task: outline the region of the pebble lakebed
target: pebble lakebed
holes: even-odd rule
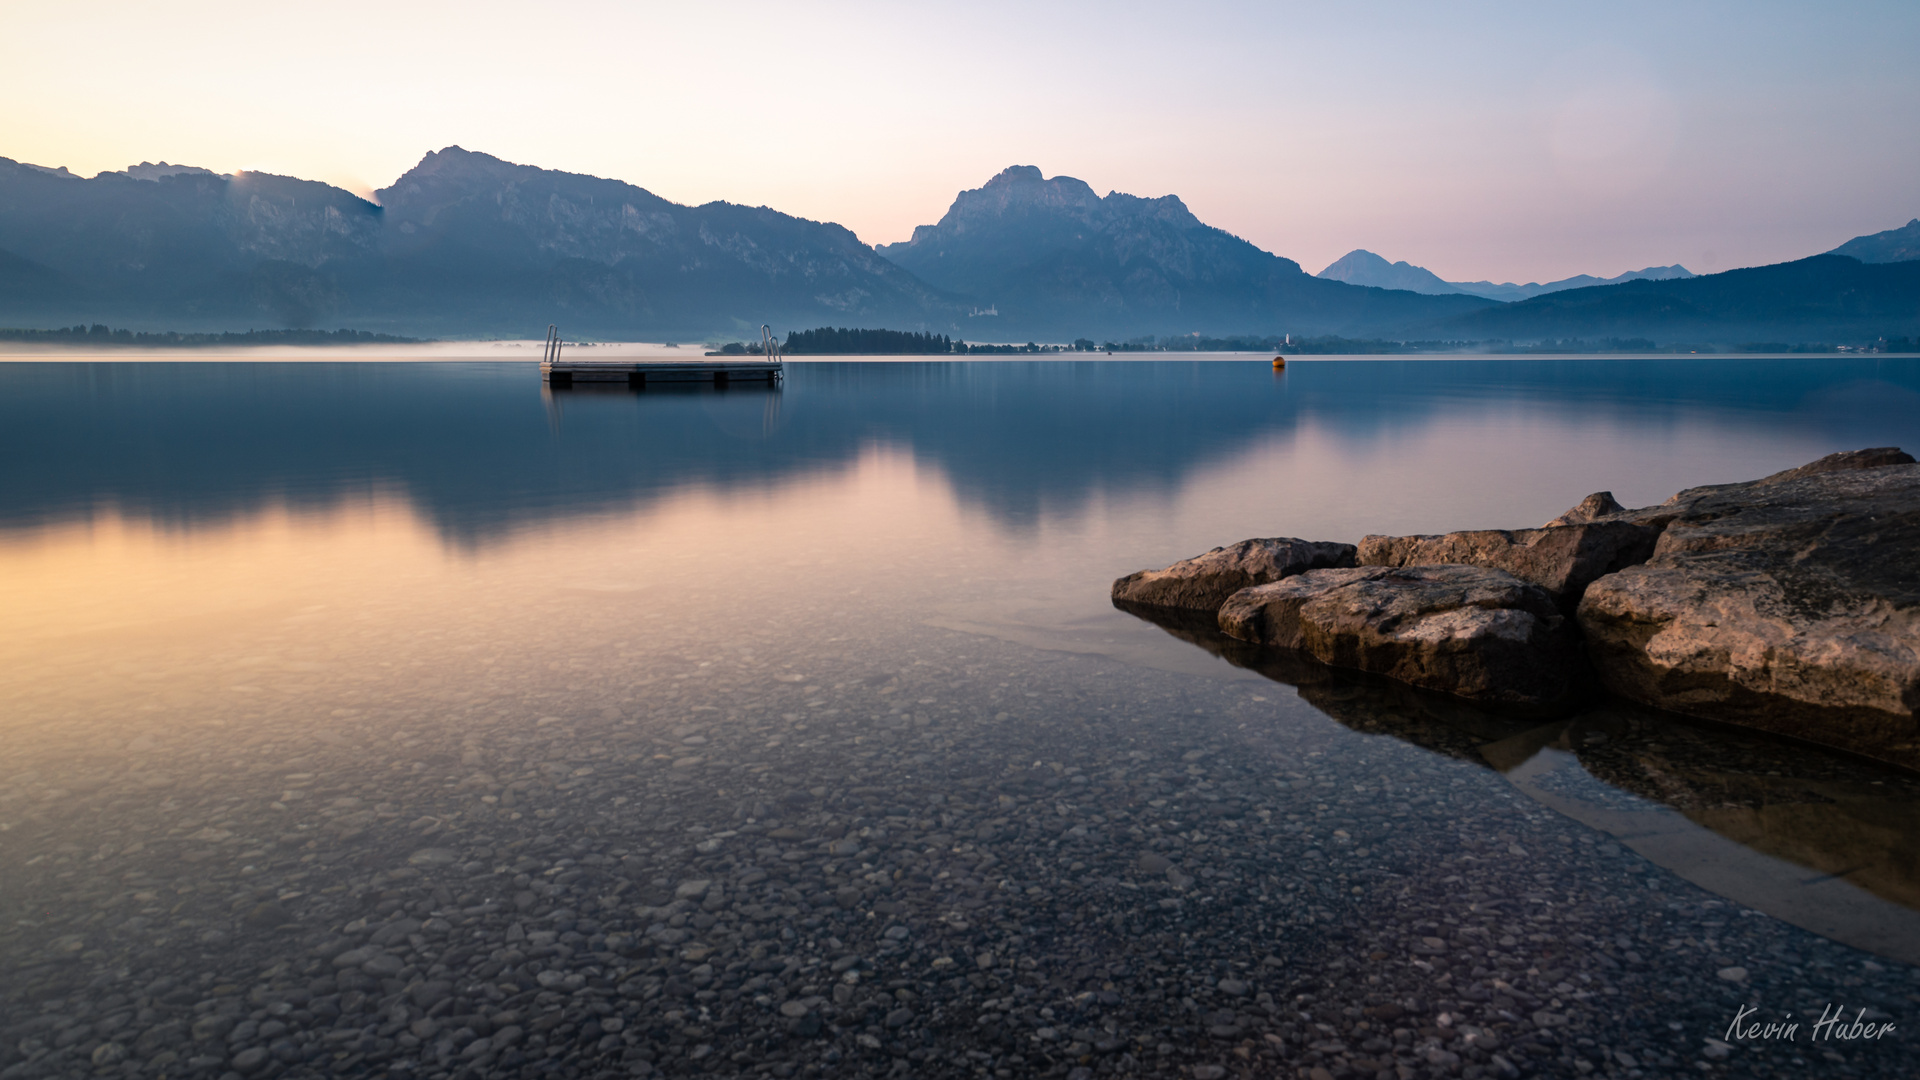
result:
[[[205,693],[183,692],[148,726],[71,725],[49,706],[0,777],[1,903],[0,1076],[992,1076],[1377,1077],[1911,1075],[1902,1034],[1873,1042],[1809,1042],[1805,1030],[1829,1003],[1903,1025],[1920,993],[1920,974],[1720,900],[1522,795],[1491,769],[1342,727],[1277,685],[1180,674],[919,626],[835,640],[677,635],[677,649],[401,672],[342,681],[288,667],[214,711]],[[1742,1005],[1803,1020],[1799,1041],[1720,1041]]]

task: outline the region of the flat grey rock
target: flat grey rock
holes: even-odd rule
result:
[[[1237,590],[1283,579],[1313,569],[1355,566],[1355,545],[1309,541],[1291,538],[1247,539],[1156,570],[1143,570],[1114,581],[1111,597],[1117,602],[1213,612]]]
[[[1593,493],[1561,515],[1544,524],[1541,528],[1548,528],[1589,523],[1610,515],[1622,512],[1625,508],[1618,503],[1610,490]]]
[[[1361,566],[1417,566],[1459,564],[1500,570],[1545,589],[1569,614],[1589,584],[1603,576],[1640,563],[1651,556],[1659,535],[1658,530],[1632,521],[1595,521],[1533,529],[1464,531],[1446,534],[1391,537],[1374,535],[1365,536],[1358,546],[1357,563]],[[1580,504],[1598,508],[1601,493]]]
[[[1916,458],[1896,447],[1883,447],[1833,453],[1808,464],[1776,473],[1755,482],[1753,486],[1766,486],[1793,481],[1820,474],[1878,468],[1891,465],[1909,465],[1915,463]]]
[[[1772,474],[1757,480],[1684,489],[1655,506],[1621,510],[1593,519],[1597,521],[1632,521],[1664,530],[1672,522],[1690,518],[1698,520],[1702,513],[1712,514],[1714,503],[1724,504],[1727,499],[1747,499],[1759,490],[1811,477],[1916,463],[1915,459],[1898,448],[1886,447],[1830,454],[1805,465]],[[1704,503],[1709,504],[1704,511],[1697,510]]]
[[[1572,627],[1545,590],[1499,570],[1461,565],[1318,570],[1236,593],[1220,608],[1220,629],[1235,638],[1304,652],[1324,664],[1381,674],[1408,684],[1487,703],[1540,706],[1561,700],[1577,685],[1581,668]]]
[[[363,946],[340,953],[333,958],[334,967],[342,969],[359,967],[375,957],[381,954],[381,950],[371,946]]]
[[[1920,464],[1833,467],[1832,458],[1751,483],[1689,490],[1665,504],[1669,516],[1653,557],[1646,564],[1603,579],[1591,586],[1579,608],[1579,621],[1603,683],[1616,692],[1655,707],[1804,737],[1910,766],[1920,766],[1915,708],[1920,707]],[[1836,456],[1841,466],[1890,456],[1886,451]]]

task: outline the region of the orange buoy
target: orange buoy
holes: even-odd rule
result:
[[[1284,356],[1277,356],[1273,359],[1272,366],[1276,369],[1280,369],[1285,367],[1286,362]]]

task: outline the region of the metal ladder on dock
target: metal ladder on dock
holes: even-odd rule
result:
[[[543,355],[543,364],[550,365],[556,363],[560,358],[562,343],[556,324],[549,324]]]

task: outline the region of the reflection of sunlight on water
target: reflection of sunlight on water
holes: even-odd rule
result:
[[[344,619],[373,621],[406,652],[431,652],[430,642],[408,638],[451,621],[470,623],[493,612],[505,634],[533,612],[510,601],[555,587],[597,585],[651,591],[652,604],[695,604],[712,615],[748,601],[754,592],[777,587],[786,602],[821,602],[821,593],[877,585],[910,590],[941,552],[972,545],[981,528],[960,514],[947,487],[897,448],[874,444],[846,467],[809,473],[772,489],[688,487],[635,511],[530,523],[482,549],[453,545],[395,491],[337,500],[325,510],[292,510],[280,505],[217,523],[170,527],[105,508],[87,520],[13,532],[0,539],[0,657],[5,657],[9,682],[42,684],[73,679],[72,690],[92,697],[103,683],[75,672],[111,654],[117,666],[144,649],[172,650],[194,637],[228,637],[305,612],[331,611],[305,636],[320,641]]]
[[[1166,645],[1104,609],[1113,577],[1257,534],[1354,541],[1364,534],[1533,525],[1600,488],[1633,503],[1653,502],[1689,483],[1754,475],[1816,455],[1807,435],[1756,446],[1744,416],[1638,417],[1630,409],[1524,405],[1498,399],[1358,426],[1312,413],[1164,483],[1097,484],[1056,500],[1042,487],[1032,516],[1008,517],[951,478],[957,463],[900,438],[868,438],[851,456],[761,475],[671,482],[583,508],[554,493],[565,513],[528,513],[477,539],[446,530],[428,516],[437,509],[399,483],[333,495],[324,510],[278,504],[216,523],[172,525],[104,509],[84,522],[7,532],[0,541],[0,655],[37,661],[8,675],[45,685],[68,651],[90,641],[237,632],[288,611],[322,603],[426,634],[441,620],[476,621],[504,607],[529,620],[534,608],[515,599],[560,586],[648,591],[651,603],[721,617],[777,590],[785,607],[815,605],[811,620],[909,612],[978,624],[1018,612],[1022,626],[1098,624],[1130,646],[1165,655]],[[688,400],[731,436],[755,440],[780,428],[781,395],[708,395]],[[632,410],[632,396],[569,399],[566,412],[582,418]]]
[[[812,565],[837,554],[856,556],[863,545],[919,550],[934,537],[956,537],[960,516],[945,485],[898,448],[875,443],[853,461],[763,487],[689,485],[641,508],[608,511],[584,517],[534,520],[479,548],[455,544],[423,517],[406,495],[391,488],[362,496],[338,495],[323,509],[272,505],[244,516],[183,524],[102,507],[83,520],[0,532],[0,648],[80,634],[124,629],[315,596],[386,595],[396,587],[431,590],[467,575],[512,574],[516,567],[563,576],[574,571],[656,582],[719,560],[750,560],[734,567]]]
[[[0,649],[12,650],[88,634],[137,632],[229,612],[335,594],[341,586],[356,587],[371,574],[388,588],[402,575],[418,573],[427,555],[417,514],[404,496],[388,491],[359,498],[341,497],[325,510],[295,510],[277,504],[242,518],[189,525],[170,524],[104,507],[86,520],[0,534]]]

